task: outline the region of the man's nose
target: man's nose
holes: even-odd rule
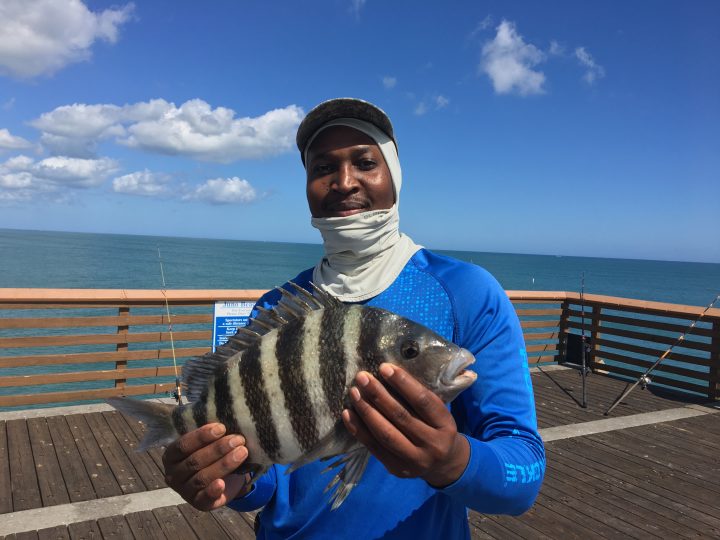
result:
[[[350,162],[341,164],[338,168],[334,183],[334,186],[336,190],[344,193],[352,191],[358,187],[358,180],[355,175],[354,168]]]

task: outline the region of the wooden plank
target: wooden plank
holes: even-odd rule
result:
[[[587,535],[609,538],[617,537],[646,538],[652,538],[656,536],[647,533],[627,523],[608,512],[607,508],[597,507],[580,499],[569,496],[566,492],[557,489],[550,483],[541,487],[542,498],[540,503],[557,513],[570,518],[576,525],[578,533],[582,536],[583,532]]]
[[[542,340],[544,341],[553,339],[557,339],[559,335],[559,332],[532,333],[524,333],[524,338],[526,343],[538,340]]]
[[[532,316],[558,316],[562,314],[562,309],[557,308],[547,309],[525,309],[521,308],[516,310],[516,312],[519,317]]]
[[[156,384],[150,384],[127,386],[122,389],[111,388],[97,389],[89,389],[74,391],[56,392],[16,395],[0,396],[0,406],[16,406],[47,403],[67,402],[100,399],[117,396],[127,396],[153,394],[163,394],[167,391],[172,391],[176,388],[174,383],[160,383]]]
[[[51,416],[46,419],[48,429],[51,436],[59,466],[62,472],[66,490],[71,502],[90,500],[96,498],[96,494],[89,476],[86,470],[69,426],[64,416]]]
[[[163,540],[167,539],[155,517],[151,511],[143,511],[127,514],[125,518],[133,535],[138,539],[147,540]]]
[[[521,321],[521,328],[541,328],[558,327],[560,322],[559,319],[552,319],[554,320],[528,321],[524,321],[526,320]]]
[[[226,507],[222,507],[210,513],[211,514],[231,540],[255,540],[255,533],[247,522],[243,520],[239,513]]]
[[[617,361],[640,367],[644,370],[650,367],[654,362],[654,360],[645,360],[620,354],[605,350],[600,350],[595,357]],[[653,373],[670,373],[701,380],[708,381],[710,377],[709,373],[701,371],[684,368],[668,364],[661,364]]]
[[[10,420],[6,422],[8,444],[9,464],[13,503],[13,512],[41,507],[42,503],[38,483],[26,421],[18,418],[18,420]]]
[[[114,351],[67,354],[35,355],[0,357],[0,368],[48,365],[77,364],[108,362],[163,359],[173,357],[173,349],[159,349],[155,348],[120,352]],[[175,354],[178,358],[203,355],[210,351],[210,347],[176,347]]]
[[[150,455],[146,452],[136,452],[139,442],[137,437],[133,431],[128,425],[121,414],[116,411],[102,412],[103,416],[123,450],[137,472],[144,486],[149,490],[167,487],[164,480],[164,473],[162,469],[157,466]]]
[[[0,318],[0,329],[50,328],[104,327],[109,326],[117,326],[124,322],[131,326],[152,326],[156,325],[167,326],[168,322],[166,313],[156,315],[137,315],[126,317],[117,316],[69,317],[24,317]],[[212,323],[213,317],[212,313],[185,314],[171,315],[171,320],[174,326],[184,324],[203,324]]]
[[[128,524],[123,516],[112,516],[99,519],[97,523],[102,535],[103,540],[135,540]]]
[[[66,525],[59,525],[54,527],[44,529],[37,531],[38,535],[38,540],[70,540],[70,536]]]
[[[9,453],[6,426],[6,421],[0,421],[0,514],[11,513],[13,509],[11,487],[11,481],[9,463]]]
[[[546,478],[545,483],[552,482],[560,486],[567,486],[567,492],[574,495],[576,499],[586,499],[642,529],[661,538],[666,534],[678,537],[696,537],[701,531],[691,527],[698,525],[694,520],[680,518],[680,522],[673,520],[678,518],[678,512],[670,512],[667,508],[657,505],[652,501],[636,495],[632,490],[627,490],[592,476],[581,469],[576,469],[566,464],[561,460],[550,459],[547,463]],[[669,517],[663,511],[671,513]]]
[[[140,477],[125,453],[120,446],[120,443],[115,436],[101,413],[93,413],[91,414],[86,414],[85,418],[97,442],[100,449],[121,489],[124,494],[141,492],[145,491],[145,487],[140,479]]]
[[[75,441],[83,463],[92,483],[95,492],[98,498],[103,498],[124,494],[113,474],[91,431],[85,418],[82,414],[74,414],[66,417],[67,422]]]
[[[513,529],[505,527],[490,517],[476,512],[470,511],[468,514],[468,520],[471,534],[471,538],[487,538],[504,540],[505,539],[517,539],[530,538],[530,536],[526,536],[519,534]],[[535,530],[535,538],[542,538],[541,533]]]
[[[138,441],[142,440],[146,431],[146,429],[143,423],[133,418],[122,413],[120,413],[120,417],[123,419],[130,430]],[[162,459],[165,450],[161,448],[152,448],[146,451],[160,471],[164,476],[164,465]]]
[[[152,511],[165,535],[174,540],[197,540],[198,537],[178,509],[174,506],[157,508]],[[198,538],[206,538],[206,535],[203,535]]]
[[[671,337],[616,328],[605,325],[602,328],[602,333],[607,334],[660,344],[671,345],[677,343],[678,337]],[[692,340],[692,334],[676,346],[705,352],[709,352],[711,348],[710,343],[695,341]],[[569,320],[568,325],[571,328],[581,330],[581,324]]]
[[[101,540],[103,536],[97,523],[93,520],[89,520],[77,523],[72,523],[68,525],[68,530],[71,540]]]
[[[134,343],[161,342],[170,341],[170,333],[166,331],[145,332],[130,334],[126,336],[115,334],[97,334],[75,335],[49,336],[15,337],[0,338],[0,348],[26,348],[86,345],[106,344],[115,345],[122,343]],[[173,332],[173,338],[175,342],[186,341],[197,341],[210,340],[212,336],[212,330],[200,330],[196,331],[189,331]]]
[[[211,513],[199,511],[188,504],[183,504],[177,507],[180,512],[198,537],[203,538],[219,539],[227,537],[225,531]]]
[[[38,535],[37,531],[26,531],[24,532],[18,533],[5,537],[9,540],[12,538],[14,540],[38,540]]]
[[[688,513],[692,509],[698,511],[692,515],[698,520],[715,528],[720,532],[720,510],[717,506],[717,499],[710,500],[710,505],[700,499],[707,497],[686,486],[677,476],[664,480],[657,471],[650,467],[638,467],[636,463],[628,462],[627,451],[608,451],[607,447],[600,449],[584,438],[580,438],[569,441],[555,441],[554,446],[555,452],[562,452],[562,455],[580,463],[587,463],[586,455],[591,457],[588,466],[601,469],[610,476],[640,488],[645,491],[659,495],[669,502],[673,503],[681,511]]]
[[[93,381],[112,380],[120,378],[128,379],[135,378],[148,378],[174,375],[175,371],[173,366],[159,366],[153,367],[123,369],[103,370],[95,370],[79,372],[25,375],[15,376],[0,376],[0,387],[16,387],[55,384],[74,382],[84,382]]]
[[[688,328],[694,317],[685,325],[639,318],[635,318],[625,317],[603,314],[602,318],[603,322],[607,322],[660,330],[675,332],[679,335],[685,332]],[[712,330],[708,328],[695,327],[691,335],[708,337],[712,337]],[[569,315],[574,317],[581,318],[581,311],[570,310]],[[587,319],[587,312],[585,316]]]
[[[38,481],[43,506],[48,506],[69,503],[70,499],[68,494],[52,440],[45,418],[32,418],[27,420],[27,424]]]

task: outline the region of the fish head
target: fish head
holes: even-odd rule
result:
[[[383,337],[384,349],[382,356],[384,361],[400,366],[436,394],[447,404],[464,390],[473,384],[477,378],[477,373],[467,368],[476,361],[471,352],[451,342],[424,326],[397,315],[392,315],[386,321]]]

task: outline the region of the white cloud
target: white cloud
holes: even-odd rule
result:
[[[583,78],[587,83],[591,85],[595,83],[597,79],[603,78],[605,75],[605,70],[602,66],[598,65],[590,54],[584,47],[579,47],[575,49],[575,55],[581,65],[587,68]]]
[[[150,197],[161,196],[165,196],[171,194],[168,184],[172,178],[166,175],[152,172],[147,169],[131,173],[116,178],[112,181],[113,191],[120,193]]]
[[[161,99],[121,106],[105,104],[94,105],[76,104],[59,107],[42,115],[30,124],[44,132],[40,141],[53,152],[81,157],[93,156],[98,141],[109,138],[132,148],[169,155],[181,155],[201,160],[226,163],[239,159],[260,158],[278,154],[293,148],[295,131],[304,115],[303,109],[294,105],[273,110],[254,118],[236,118],[233,109],[221,107],[213,109],[205,101],[198,99],[188,101],[179,106]]]
[[[514,23],[503,20],[497,28],[497,33],[493,40],[486,42],[482,49],[481,69],[491,78],[495,92],[499,94],[504,94],[516,92],[521,95],[539,94],[544,92],[543,85],[546,77],[542,72],[531,69],[545,59],[545,55],[534,45],[526,43],[516,29]]]
[[[14,136],[6,129],[0,129],[0,148],[5,149],[17,150],[26,149],[32,147],[32,143],[23,138],[18,136]]]
[[[467,36],[466,40],[471,41],[475,39],[477,35],[483,32],[492,26],[494,21],[492,15],[488,14],[483,20],[479,22],[472,32]]]
[[[366,2],[366,0],[351,0],[351,8],[352,14],[353,12],[356,17],[359,17],[359,14],[361,10],[364,6]]]
[[[450,100],[442,95],[438,95],[435,98],[436,109],[440,109],[445,108],[450,102]]]
[[[564,55],[565,51],[565,47],[555,40],[551,40],[550,47],[548,53],[552,56],[559,56]]]
[[[207,180],[205,183],[195,188],[195,190],[183,196],[183,200],[197,200],[217,204],[250,203],[257,199],[258,196],[255,190],[248,181],[237,177],[230,178],[219,178]]]
[[[383,86],[387,89],[391,89],[395,87],[397,83],[397,79],[395,77],[389,76],[384,76],[382,79]]]
[[[34,186],[49,188],[69,187],[74,188],[85,188],[98,186],[110,175],[118,170],[118,163],[110,158],[90,159],[84,159],[61,156],[52,157],[37,161],[27,156],[21,155],[9,159],[4,163],[0,165],[0,181],[4,187],[10,187],[10,184],[17,184],[20,178]]]
[[[427,107],[425,103],[421,102],[416,105],[416,106],[414,110],[414,114],[418,116],[421,116],[427,113]]]
[[[134,8],[132,3],[117,9],[107,9],[101,12],[91,12],[81,0],[3,0],[0,4],[0,73],[20,78],[29,78],[44,74],[52,74],[68,64],[88,59],[91,55],[91,47],[99,38],[113,44],[117,41],[119,27],[129,20]]]

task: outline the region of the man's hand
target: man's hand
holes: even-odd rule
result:
[[[167,485],[180,494],[186,501],[199,510],[209,511],[222,506],[247,490],[248,475],[235,474],[234,471],[246,460],[248,453],[244,438],[239,435],[224,435],[226,430],[224,424],[212,423],[187,433],[175,442],[168,446],[163,456],[163,462],[165,470],[165,478]]]
[[[360,372],[356,377],[356,385],[350,391],[353,406],[352,410],[346,409],[342,416],[346,427],[355,438],[366,446],[377,459],[382,462],[391,474],[402,478],[421,477],[434,487],[444,487],[456,481],[463,473],[469,460],[470,450],[468,440],[458,433],[454,419],[441,399],[401,368],[387,363],[380,366],[380,375],[407,403],[402,405],[374,376],[367,372]]]

